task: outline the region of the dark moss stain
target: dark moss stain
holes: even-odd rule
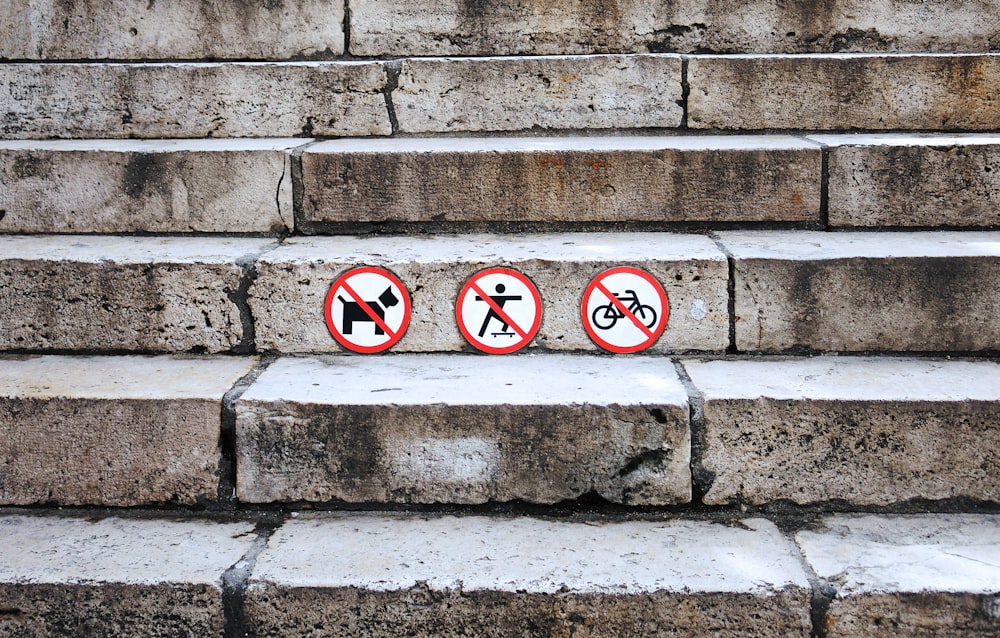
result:
[[[14,179],[44,178],[50,176],[50,164],[42,158],[31,155],[19,155],[14,158],[11,174]]]
[[[123,178],[123,189],[128,196],[133,199],[139,199],[148,193],[162,188],[163,182],[163,169],[162,162],[156,154],[144,153],[133,153],[129,157]]]

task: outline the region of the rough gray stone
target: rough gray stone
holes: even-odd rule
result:
[[[783,499],[802,504],[840,499],[854,505],[885,505],[916,499],[965,498],[1000,501],[1000,425],[996,419],[1000,398],[1000,367],[994,363],[873,358],[821,357],[797,360],[684,362],[691,379],[704,397],[704,439],[699,463],[714,478],[703,502],[714,505],[740,501],[763,503]]]
[[[820,529],[798,532],[796,540],[816,573],[836,589],[825,623],[829,638],[891,637],[900,636],[975,638],[1000,634],[1000,517],[984,515],[935,514],[911,516],[862,516],[838,515],[823,519]]]
[[[674,55],[611,56],[574,56],[483,58],[414,58],[403,61],[396,88],[391,95],[400,131],[409,133],[465,131],[513,131],[537,129],[585,129],[678,127],[682,117],[681,59]]]
[[[0,58],[45,60],[114,59],[195,59],[203,58],[276,59],[323,54],[341,54],[344,48],[343,5],[322,0],[297,0],[293,2],[200,2],[196,0],[138,3],[127,0],[106,0],[99,2],[67,2],[60,0],[10,0],[0,5]]]
[[[525,0],[492,0],[487,3],[465,2],[442,3],[431,0],[412,0],[403,6],[392,0],[366,0],[351,7],[351,52],[358,55],[489,55],[667,51],[691,53],[790,53],[856,51],[956,51],[985,52],[997,49],[1000,11],[994,3],[975,0],[950,0],[946,2],[894,2],[890,0],[841,0],[791,4],[778,0],[688,0],[654,3],[643,0],[550,0],[542,4]]]
[[[250,367],[250,360],[237,358],[109,357],[79,357],[47,356],[22,359],[0,359],[0,503],[19,505],[47,503],[126,506],[169,501],[187,503],[215,497],[218,481],[221,400],[223,396]]]
[[[690,447],[686,395],[668,359],[644,358],[615,361],[613,375],[605,358],[559,355],[484,358],[459,355],[406,355],[391,357],[332,357],[324,359],[282,359],[270,366],[237,403],[237,493],[243,502],[344,500],[354,502],[475,503],[516,500],[549,503],[575,498],[593,491],[616,503],[665,505],[690,501]]]
[[[248,276],[245,265],[270,244],[264,239],[61,236],[0,236],[0,330],[0,348],[19,350],[69,350],[192,351],[221,352],[247,345],[246,317],[234,298]]]
[[[3,608],[0,614],[0,636],[221,636],[225,625],[221,575],[248,551],[254,540],[252,524],[108,519],[97,521],[51,517],[7,516],[0,518],[0,600]]]
[[[412,317],[406,335],[393,347],[395,351],[424,352],[459,351],[469,349],[457,326],[455,316],[456,297],[464,282],[479,270],[494,266],[510,267],[527,275],[539,289],[543,307],[540,331],[530,346],[553,350],[596,350],[582,325],[580,307],[583,292],[593,277],[611,266],[628,265],[647,270],[665,287],[671,308],[666,331],[647,352],[721,351],[728,345],[727,281],[727,259],[708,237],[665,233],[575,233],[555,234],[376,237],[326,237],[290,239],[257,260],[258,276],[249,289],[250,306],[256,321],[256,343],[259,349],[291,353],[340,351],[324,321],[324,299],[337,276],[358,265],[386,267],[402,280],[412,297]]]
[[[0,219],[0,231],[36,233],[200,232],[262,233],[293,230],[291,158],[290,150],[310,140],[277,140],[103,141],[0,141],[0,208],[5,214]]]
[[[1000,232],[942,232],[844,233],[750,231],[719,233],[720,240],[734,257],[736,345],[742,351],[783,351],[801,349],[829,351],[992,351],[1000,341],[1000,288]]]
[[[62,137],[84,138],[267,137],[326,135],[383,135],[392,132],[383,90],[387,79],[381,62],[300,62],[288,63],[17,64],[0,65],[0,131],[6,139]]]
[[[303,154],[304,222],[460,221],[601,222],[639,221],[662,222],[717,221],[819,221],[821,149],[796,138],[780,136],[540,138],[341,140],[317,143]]]
[[[259,635],[297,634],[317,630],[339,635],[390,636],[635,636],[709,635],[722,637],[809,636],[809,587],[793,547],[768,520],[747,520],[732,526],[686,521],[657,522],[587,523],[469,517],[415,517],[354,514],[318,517],[289,522],[271,538],[257,563],[247,591],[247,612]]]
[[[688,63],[688,124],[695,129],[892,130],[897,129],[962,130],[991,130],[1000,128],[1000,104],[994,88],[1000,84],[1000,55],[874,55],[840,54],[834,55],[766,56],[692,56]]]
[[[829,222],[832,226],[861,227],[911,226],[934,226],[977,227],[1000,226],[1000,137],[994,134],[968,135],[887,135],[816,135],[809,138],[830,146]]]

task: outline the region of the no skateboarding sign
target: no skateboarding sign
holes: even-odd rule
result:
[[[361,353],[374,353],[384,351],[398,342],[404,334],[410,321],[411,307],[410,297],[403,283],[394,275],[385,269],[374,267],[357,267],[343,274],[332,284],[325,301],[325,316],[328,329],[339,344],[350,351]]]
[[[634,353],[645,349],[654,344],[666,327],[669,313],[668,299],[663,288],[653,276],[641,269],[630,267],[616,267],[602,272],[591,281],[584,293],[582,304],[582,320],[589,337],[600,347],[615,353]]]
[[[456,319],[461,332],[467,341],[477,349],[492,354],[508,354],[523,348],[534,338],[540,326],[542,310],[541,298],[536,287],[525,275],[507,268],[493,267],[478,272],[469,279],[459,293],[456,305]]]

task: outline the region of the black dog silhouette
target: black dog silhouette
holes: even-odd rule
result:
[[[342,319],[344,336],[352,334],[354,322],[374,322],[373,318],[364,310],[358,302],[346,300],[338,294],[337,299],[343,304],[343,312]],[[379,296],[377,301],[364,301],[380,319],[384,320],[385,309],[397,305],[400,301],[393,292],[390,285]],[[376,322],[375,329],[375,335],[385,335],[384,331]]]

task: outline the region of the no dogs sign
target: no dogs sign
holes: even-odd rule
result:
[[[459,293],[456,305],[456,318],[461,333],[469,343],[479,350],[492,354],[508,354],[523,348],[534,338],[540,326],[542,309],[541,299],[537,289],[528,277],[509,268],[493,267],[478,272],[469,279]]]
[[[332,284],[325,301],[325,316],[328,329],[339,344],[350,351],[361,353],[376,353],[390,348],[402,338],[409,324],[411,312],[411,301],[405,286],[397,277],[385,269],[374,267],[357,267],[343,274]]]
[[[600,347],[615,353],[634,353],[645,349],[654,344],[666,327],[669,313],[668,299],[663,288],[653,276],[641,269],[623,266],[609,269],[601,273],[591,281],[584,293],[582,304],[582,321],[590,338]]]

